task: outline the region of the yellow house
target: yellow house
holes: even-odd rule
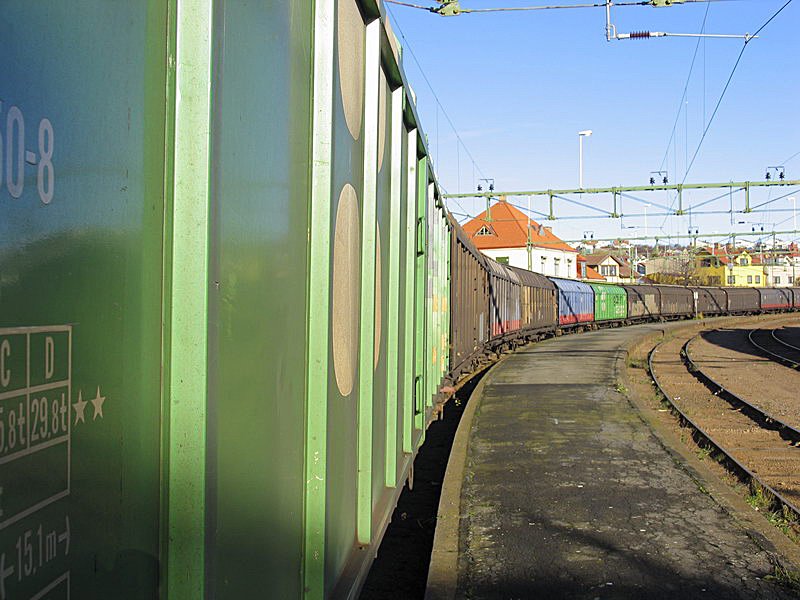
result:
[[[763,266],[759,257],[752,256],[745,250],[735,251],[731,254],[727,254],[726,249],[708,248],[698,253],[696,257],[696,276],[702,285],[740,287],[763,287],[767,284]]]

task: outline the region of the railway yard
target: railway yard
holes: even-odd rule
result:
[[[584,187],[572,188],[508,192],[473,167],[470,203],[486,208],[487,226],[471,232],[439,151],[439,129],[427,130],[405,66],[417,57],[390,21],[387,0],[248,2],[153,0],[146,2],[22,2],[2,2],[0,90],[0,600],[71,598],[249,599],[462,598],[791,598],[800,593],[800,400],[800,279],[764,265],[766,224],[746,223],[758,241],[731,255],[703,254],[689,203],[715,188],[726,188],[729,210],[708,213],[749,219],[775,186],[800,186],[781,166],[768,167],[764,182],[725,177],[721,185],[652,174],[650,186]],[[663,217],[689,217],[692,261],[710,277],[652,278],[621,218],[638,219],[627,192],[675,195]],[[584,232],[582,251],[551,233],[566,197],[600,194],[614,204],[601,221],[626,238],[628,260],[582,256],[602,240],[599,224]],[[772,260],[800,259],[796,225],[783,253],[772,228]],[[527,219],[507,221],[492,206],[529,199]],[[499,244],[508,229],[523,246],[493,258],[477,242]],[[559,180],[525,157],[533,182]],[[651,249],[659,261],[678,248],[668,236]],[[536,147],[556,157],[555,144],[524,133]],[[646,176],[613,151],[607,153],[635,178]],[[685,2],[655,0],[622,4],[660,6]],[[552,235],[538,256],[533,241]],[[733,195],[742,192],[746,204],[735,211]]]
[[[426,598],[675,598],[794,598],[800,593],[797,577],[800,555],[797,508],[800,498],[798,370],[795,361],[800,340],[797,316],[773,315],[758,317],[702,319],[688,322],[660,323],[555,338],[526,346],[501,361],[475,389],[457,435],[444,483]],[[553,381],[553,369],[572,374],[568,380]]]
[[[680,334],[659,344],[651,355],[650,367],[656,384],[683,421],[694,430],[701,443],[711,448],[747,481],[755,493],[766,496],[765,501],[784,512],[788,527],[796,536],[800,502],[800,417],[798,355],[800,332],[795,319],[784,325],[779,321],[763,325],[743,324]]]

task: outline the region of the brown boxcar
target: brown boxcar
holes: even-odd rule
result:
[[[633,321],[649,319],[660,316],[660,293],[657,286],[645,285],[622,285],[626,290],[628,297],[628,319]]]
[[[660,305],[661,316],[665,317],[690,316],[694,314],[694,297],[692,291],[685,287],[681,286],[668,286],[658,285],[661,300]]]
[[[699,315],[712,315],[727,313],[727,295],[725,290],[721,288],[709,287],[691,287],[695,301],[695,312]]]
[[[511,337],[520,330],[520,291],[521,287],[519,277],[507,267],[487,257],[485,261],[489,271],[489,292],[490,334],[492,340]]]
[[[458,225],[451,228],[451,288],[450,292],[451,344],[451,371],[454,378],[472,370],[474,360],[483,354],[483,349],[489,338],[489,288],[486,258],[477,249]]]
[[[728,313],[734,314],[757,313],[760,309],[760,294],[756,288],[732,288],[725,288],[728,299]]]
[[[792,295],[790,291],[780,288],[757,288],[760,296],[760,306],[761,310],[785,310],[792,306]]]
[[[523,333],[533,333],[554,330],[557,324],[556,293],[554,284],[545,276],[520,268],[509,266],[508,268],[518,275],[522,287],[520,296],[521,300],[521,307],[520,328]]]

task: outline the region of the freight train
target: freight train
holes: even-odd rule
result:
[[[267,3],[226,0],[148,0],[141,2],[4,0],[0,22],[0,589],[4,598],[324,598],[357,596],[437,406],[448,394],[446,385],[467,376],[484,354],[564,329],[680,314],[757,311],[771,302],[746,291],[700,290],[690,311],[688,291],[659,288],[592,288],[498,265],[477,253],[447,214],[404,69],[402,49],[378,0],[291,0]]]
[[[472,373],[491,356],[543,337],[610,326],[620,326],[659,320],[671,320],[726,315],[747,315],[800,309],[800,287],[772,288],[698,287],[667,285],[592,283],[545,276],[515,267],[501,264],[482,254],[459,226],[451,221],[451,362],[447,381],[454,382]]]

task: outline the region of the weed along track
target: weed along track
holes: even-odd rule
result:
[[[693,332],[686,332],[661,342],[649,354],[649,367],[653,381],[679,417],[683,425],[688,426],[697,442],[750,486],[752,502],[780,512],[779,518],[796,534],[800,533],[797,523],[800,513],[800,421],[796,405],[793,410],[773,402],[772,388],[781,386],[757,386],[741,360],[728,360],[721,355],[730,348],[716,349],[723,342],[733,347],[735,338],[746,345],[747,329],[740,334],[725,330],[708,331],[697,335]],[[744,380],[750,379],[748,399],[732,390],[738,379],[731,374],[737,371]],[[793,376],[798,374],[783,366],[772,364]],[[715,335],[716,331],[727,332],[720,337]]]

